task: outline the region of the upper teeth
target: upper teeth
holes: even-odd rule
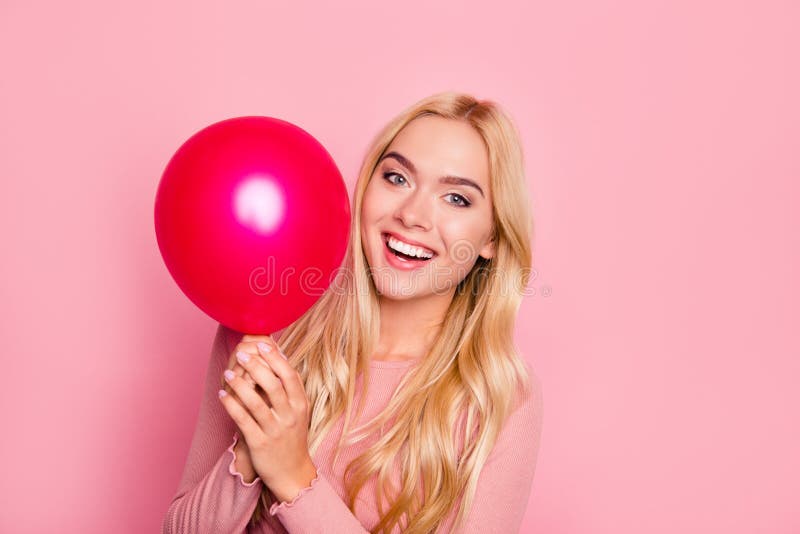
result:
[[[388,241],[389,247],[410,256],[414,256],[427,259],[432,257],[434,255],[425,249],[408,244],[389,236]]]

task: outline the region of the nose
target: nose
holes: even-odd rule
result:
[[[431,227],[430,217],[433,209],[427,205],[420,190],[418,190],[408,196],[398,207],[395,213],[395,218],[403,223],[403,225],[410,228],[415,226],[428,231]]]

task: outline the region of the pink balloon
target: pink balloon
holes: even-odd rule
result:
[[[189,138],[172,157],[164,170],[155,199],[155,227],[159,249],[170,273],[180,288],[193,303],[215,320],[237,331],[254,334],[270,334],[290,324],[307,311],[329,286],[344,257],[349,232],[350,212],[347,190],[336,164],[322,145],[308,133],[291,123],[275,118],[251,116],[229,119],[210,125]]]

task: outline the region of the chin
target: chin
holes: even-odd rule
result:
[[[373,282],[375,285],[377,294],[383,298],[399,301],[407,301],[426,297],[432,294],[431,288],[427,287],[420,287],[418,283],[415,288],[412,280],[396,276],[391,280],[385,278],[379,281],[373,276]]]
[[[381,284],[376,283],[373,277],[373,282],[375,285],[377,293],[381,297],[393,300],[410,300],[419,296],[420,296],[420,291],[415,291],[407,287],[399,287],[401,284],[393,284],[384,280]]]

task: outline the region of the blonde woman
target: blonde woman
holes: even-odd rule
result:
[[[376,136],[367,154],[355,186],[350,237],[345,259],[335,281],[306,314],[274,336],[247,335],[219,326],[213,347],[203,403],[182,480],[163,522],[163,533],[347,533],[518,532],[531,490],[542,427],[542,396],[539,381],[513,346],[516,315],[530,274],[532,221],[518,136],[508,116],[493,102],[458,93],[441,93],[419,101],[396,117]]]

